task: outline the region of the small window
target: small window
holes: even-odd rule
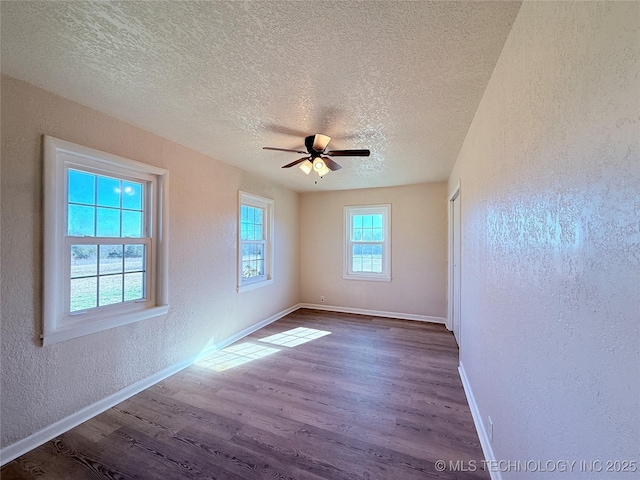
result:
[[[381,281],[391,281],[390,268],[390,217],[391,205],[377,205],[372,206],[344,207],[345,221],[344,278],[349,279]]]
[[[238,263],[239,267],[238,276],[238,292],[244,291],[273,283],[273,201],[268,199],[244,192],[239,192],[239,228]]]
[[[46,345],[140,320],[167,312],[167,193],[168,171],[49,137],[45,137],[45,243],[43,343]]]

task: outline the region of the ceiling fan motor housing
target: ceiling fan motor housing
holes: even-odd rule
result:
[[[316,158],[320,156],[325,150],[329,144],[332,138],[317,132],[315,135],[310,135],[304,139],[304,144],[312,158]]]

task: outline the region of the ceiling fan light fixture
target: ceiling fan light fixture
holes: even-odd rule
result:
[[[310,160],[307,160],[301,164],[299,168],[307,175],[309,175],[313,168],[313,165]]]
[[[314,160],[314,169],[318,175],[318,176],[322,177],[331,171],[330,170],[321,158],[319,158]]]

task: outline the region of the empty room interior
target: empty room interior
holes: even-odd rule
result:
[[[1,124],[1,275],[0,474],[1,478],[436,479],[639,478],[640,447],[640,2],[437,1],[318,1],[61,2],[0,1]]]

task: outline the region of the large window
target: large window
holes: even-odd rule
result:
[[[45,137],[45,186],[44,305],[43,344],[49,344],[167,313],[167,197],[168,175],[166,170],[94,150],[50,137]]]
[[[273,201],[268,199],[240,191],[239,196],[239,235],[238,256],[238,291],[244,291],[272,283],[273,279]]]
[[[391,281],[390,266],[390,245],[391,205],[376,205],[374,206],[356,206],[344,208],[345,218],[344,276],[345,279],[369,280],[378,281]]]

